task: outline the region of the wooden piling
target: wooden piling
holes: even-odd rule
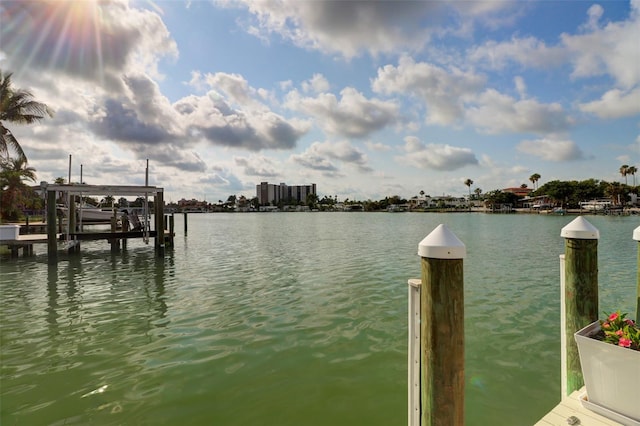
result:
[[[70,199],[71,200],[69,204],[68,210],[67,225],[67,232],[68,234],[77,232],[76,231],[76,206],[73,195]]]
[[[121,229],[123,233],[129,231],[130,226],[128,216],[124,214],[121,219]],[[127,238],[123,238],[122,241],[122,249],[126,251],[127,245]]]
[[[464,321],[463,260],[466,255],[465,245],[444,225],[440,225],[420,243],[418,252],[421,257],[422,288],[421,293],[421,364],[422,368],[421,381],[421,426],[450,425],[464,425]]]
[[[597,245],[600,232],[581,216],[580,216],[562,229],[561,236],[565,238],[565,254],[564,258],[565,284],[564,306],[566,319],[564,341],[566,357],[564,361],[566,365],[566,389],[567,395],[581,388],[584,384],[578,350],[573,334],[598,319],[598,282]]]
[[[29,215],[26,215],[25,226],[25,235],[28,235],[30,233],[29,224],[29,219],[30,221]]]
[[[640,325],[640,226],[634,229],[633,236],[634,240],[638,241],[637,262],[637,292],[636,315],[636,323]]]
[[[56,205],[56,191],[47,191],[47,232],[48,250],[47,248],[48,263],[53,264],[57,263],[57,237],[56,228],[57,224]]]
[[[163,193],[159,191],[154,197],[154,205],[155,211],[154,215],[156,235],[155,242],[156,253],[160,256],[164,255],[164,218],[164,206]]]
[[[175,226],[175,222],[174,213],[172,213],[169,218],[169,225],[170,243],[172,247],[174,246]]]
[[[188,229],[187,212],[185,211],[183,211],[184,221],[184,233],[186,236]]]
[[[68,210],[67,225],[67,233],[70,237],[67,242],[68,246],[68,254],[79,253],[80,249],[79,242],[76,241],[69,234],[77,232],[77,213],[76,209],[75,196],[71,196]]]
[[[111,238],[110,240],[111,248],[111,252],[115,252],[119,251],[119,239],[115,238]],[[117,229],[117,219],[114,215],[111,218],[111,233],[114,235]]]

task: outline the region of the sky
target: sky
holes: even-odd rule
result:
[[[595,179],[625,182],[619,171],[621,164],[640,166],[640,0],[624,1],[454,1],[192,0],[0,1],[0,70],[13,73],[13,87],[27,90],[55,111],[54,117],[28,127],[5,123],[17,137],[40,181],[52,182],[57,177],[68,179],[71,154],[71,181],[90,184],[143,185],[149,160],[149,184],[165,188],[165,202],[194,198],[215,203],[232,195],[256,196],[255,185],[264,182],[297,185],[316,183],[318,196],[337,196],[339,200],[377,200],[396,195],[407,198],[420,194],[462,196],[478,188],[483,192],[526,184],[533,189],[530,175],[539,174],[538,186],[553,180]]]

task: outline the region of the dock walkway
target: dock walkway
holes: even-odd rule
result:
[[[576,391],[563,400],[539,421],[534,426],[541,426],[560,425],[564,426],[572,424],[582,426],[617,426],[623,424],[602,416],[599,414],[584,407],[581,401],[582,396],[587,392],[584,387]],[[570,423],[571,419],[576,423]]]
[[[17,257],[20,249],[23,249],[24,256],[33,255],[33,244],[47,244],[48,240],[47,238],[47,234],[28,234],[26,235],[18,235],[16,239],[4,240],[0,240],[0,245],[6,245],[11,251],[11,257]],[[56,239],[59,240],[61,239],[61,234],[56,234]]]

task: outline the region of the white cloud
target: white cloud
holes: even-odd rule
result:
[[[520,64],[526,67],[541,68],[546,68],[558,66],[565,62],[566,58],[566,52],[560,47],[549,47],[544,42],[532,37],[521,38],[513,37],[510,41],[503,42],[492,40],[487,41],[483,45],[472,48],[467,52],[467,56],[470,61],[489,69],[503,69],[512,63]]]
[[[393,148],[389,145],[378,142],[367,141],[366,140],[365,145],[369,150],[374,151],[384,152],[389,151]]]
[[[396,157],[396,161],[401,164],[408,164],[414,167],[424,169],[431,169],[441,171],[449,171],[456,170],[465,166],[478,164],[478,160],[471,150],[467,148],[456,147],[446,144],[424,144],[417,138],[412,136],[405,138],[405,148],[406,154],[402,156]]]
[[[543,104],[533,99],[516,100],[509,96],[500,93],[490,88],[476,99],[474,105],[469,107],[466,112],[467,119],[479,129],[488,133],[494,134],[511,132],[544,133],[556,132],[566,130],[574,122],[564,111],[561,105],[556,103],[548,104]]]
[[[404,148],[405,152],[411,153],[423,151],[425,149],[425,145],[420,141],[420,139],[414,136],[408,136],[404,138],[405,143]]]
[[[336,171],[339,169],[330,160],[335,160],[347,165],[352,165],[362,172],[369,172],[373,170],[368,166],[367,156],[361,151],[352,146],[348,141],[342,141],[338,142],[314,142],[306,151],[299,155],[292,155],[290,160],[315,170],[330,171]]]
[[[566,49],[574,68],[572,77],[589,77],[607,74],[611,76],[620,88],[628,89],[640,84],[640,51],[638,47],[638,39],[640,39],[640,7],[638,2],[631,2],[631,11],[629,20],[609,23],[603,26],[598,25],[599,14],[594,12],[593,8],[589,9],[589,19],[587,27],[593,31],[583,34],[571,35],[566,33],[561,36],[562,44]]]
[[[387,65],[379,69],[376,79],[372,81],[372,88],[376,93],[389,94],[415,94],[424,100],[428,110],[426,119],[427,123],[447,125],[452,123],[464,116],[464,101],[475,94],[483,87],[485,80],[483,76],[453,68],[449,71],[437,66],[424,62],[416,63],[411,57],[403,56],[399,61],[398,66]]]
[[[234,157],[234,161],[236,165],[242,167],[245,175],[253,176],[257,176],[265,178],[272,177],[276,177],[280,176],[276,166],[272,160],[264,156],[259,156],[253,155],[247,158],[241,157]]]
[[[445,12],[447,8],[446,3],[436,2],[418,2],[408,1],[398,2],[354,0],[350,1],[313,1],[279,0],[264,2],[246,0],[234,2],[222,2],[222,4],[244,5],[255,18],[255,22],[248,28],[249,32],[264,39],[271,34],[277,34],[301,47],[320,50],[326,53],[338,53],[348,58],[356,56],[362,49],[375,54],[394,51],[400,46],[413,50],[420,48],[429,38],[430,29],[425,29],[422,24],[438,22],[434,18]]]
[[[526,97],[527,88],[524,80],[521,76],[517,76],[515,77],[514,78],[514,83],[517,91],[521,99]]]
[[[330,89],[330,85],[327,79],[323,75],[319,74],[314,74],[311,79],[302,83],[302,88],[304,93],[314,93],[316,94],[328,91]]]
[[[315,117],[319,125],[331,134],[357,138],[362,138],[391,124],[398,118],[398,106],[392,102],[375,99],[368,99],[355,89],[348,87],[340,91],[341,99],[330,93],[323,93],[315,97],[303,97],[295,90],[288,94],[285,105],[292,110],[300,111]]]
[[[587,30],[597,30],[599,21],[603,14],[604,10],[601,5],[597,4],[593,4],[587,11],[588,17],[588,22],[584,24],[583,28]]]
[[[208,73],[205,77],[206,81],[211,88],[224,94],[231,101],[239,105],[257,107],[259,105],[254,98],[257,94],[256,90],[250,87],[248,83],[244,77],[238,74],[231,74],[219,72],[214,74]]]
[[[640,39],[640,7],[637,2],[631,2],[631,11],[629,19],[618,22],[610,22],[603,26],[599,23],[603,12],[602,6],[594,5],[587,11],[587,21],[582,27],[583,32],[578,34],[561,34],[556,45],[550,46],[533,36],[522,38],[515,37],[505,42],[490,40],[468,51],[468,57],[472,62],[490,69],[503,69],[513,62],[528,68],[546,68],[559,67],[569,62],[573,67],[572,78],[583,78],[604,75],[610,75],[620,88],[629,89],[640,84],[640,53],[637,40]]]
[[[347,58],[351,58],[364,51],[376,56],[382,53],[393,53],[399,51],[418,51],[430,42],[433,34],[440,35],[446,32],[466,33],[476,19],[488,25],[498,25],[506,20],[498,12],[514,10],[513,3],[501,1],[476,1],[462,5],[455,3],[428,1],[371,1],[367,0],[327,1],[274,0],[260,2],[252,0],[218,0],[217,5],[245,7],[254,17],[253,22],[245,25],[248,32],[266,41],[270,35],[276,34],[301,47],[318,50],[330,54],[337,53]]]
[[[551,137],[534,140],[526,140],[521,142],[517,147],[518,151],[541,158],[547,161],[557,162],[579,160],[584,158],[584,155],[580,149],[574,141],[558,139]]]
[[[308,124],[299,120],[286,120],[281,116],[269,110],[245,110],[234,108],[230,105],[215,92],[211,92],[207,95],[202,97],[192,96],[185,97],[174,104],[175,109],[180,112],[180,119],[184,121],[190,132],[200,135],[215,145],[235,147],[252,151],[258,151],[264,149],[289,149],[295,146],[298,139],[308,131]]]
[[[608,118],[606,119],[626,117],[640,114],[640,86],[630,91],[625,91],[613,89],[605,93],[600,100],[584,103],[579,105],[580,110],[594,114],[601,118]]]

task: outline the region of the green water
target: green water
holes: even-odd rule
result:
[[[565,248],[559,231],[574,218],[531,215],[340,213],[284,213],[276,214],[206,214],[189,216],[189,234],[183,236],[181,216],[176,216],[176,248],[163,258],[156,258],[152,247],[130,241],[128,251],[112,255],[105,242],[83,243],[81,256],[62,257],[57,265],[49,266],[40,246],[36,258],[0,261],[0,423],[4,425],[67,425],[71,424],[124,425],[405,425],[407,421],[407,279],[420,277],[419,242],[439,224],[444,222],[468,246],[465,266],[465,320],[466,424],[471,425],[531,425],[556,404],[560,397],[559,284],[559,256]],[[635,310],[637,243],[630,238],[639,221],[632,217],[587,217],[599,230],[600,310]]]

